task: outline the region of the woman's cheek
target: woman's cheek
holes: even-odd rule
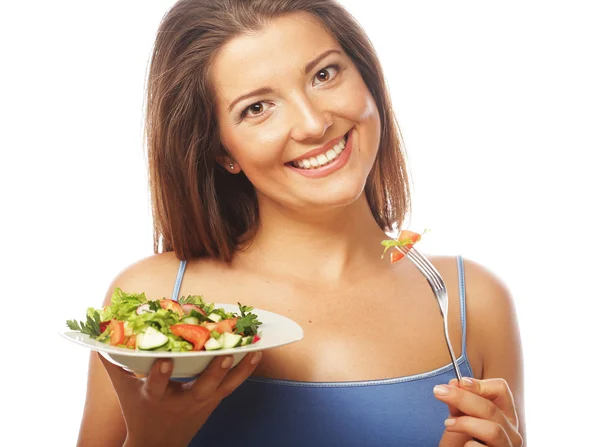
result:
[[[359,124],[366,121],[377,121],[379,117],[378,111],[374,100],[370,92],[360,77],[360,81],[348,83],[335,96],[335,108],[342,117]]]
[[[275,165],[283,163],[282,158],[284,145],[280,136],[275,132],[269,132],[270,129],[262,128],[260,132],[244,135],[240,140],[236,142],[236,158],[242,167],[242,169],[251,170],[266,169]]]

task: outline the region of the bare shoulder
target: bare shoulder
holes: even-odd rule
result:
[[[165,297],[170,297],[174,286],[180,261],[173,252],[167,252],[150,256],[142,259],[126,267],[118,273],[110,285],[108,289],[104,305],[108,304],[113,291],[117,287],[126,292],[133,293],[140,293],[144,292],[149,299],[155,299]]]
[[[470,259],[463,259],[466,317],[467,351],[476,375],[483,377],[496,370],[498,374],[513,374],[497,368],[497,363],[504,362],[519,366],[521,358],[521,343],[517,316],[514,301],[509,289],[504,281],[490,269],[479,263]],[[449,302],[450,312],[454,309],[455,315],[458,310],[459,302],[459,295],[451,292],[460,288],[457,279],[457,261],[455,257],[445,256],[427,256],[444,278],[449,291]]]
[[[481,372],[480,377],[484,379],[500,378],[505,380],[509,386],[514,399],[519,421],[519,430],[525,439],[523,352],[519,324],[514,300],[508,287],[503,280],[488,268],[472,260],[464,259],[464,268],[466,299],[467,327],[467,350],[472,350],[480,361]],[[449,259],[439,259],[433,258],[431,262],[443,269],[449,269]]]
[[[482,316],[489,315],[498,315],[498,313],[512,313],[514,310],[514,303],[509,289],[503,280],[496,274],[488,268],[479,263],[469,259],[463,258],[465,288],[468,299],[467,304],[469,313]],[[428,258],[440,272],[443,277],[446,278],[455,274],[457,267],[457,261],[455,257],[447,256],[429,256]],[[481,323],[487,323],[485,320]]]

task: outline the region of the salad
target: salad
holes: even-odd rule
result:
[[[382,241],[381,243],[385,248],[383,253],[382,258],[387,250],[392,247],[406,247],[409,249],[417,242],[421,240],[422,234],[417,233],[407,230],[402,230],[399,235],[397,239],[387,240]],[[391,263],[397,262],[401,260],[405,255],[402,251],[398,250],[394,250],[390,255]],[[423,234],[428,231],[426,229]]]
[[[181,352],[206,350],[210,351],[240,347],[255,343],[260,340],[258,329],[261,324],[256,314],[252,313],[253,307],[243,305],[238,302],[239,313],[229,312],[203,300],[202,296],[189,296],[175,301],[171,299],[148,300],[144,293],[126,293],[117,287],[111,298],[111,304],[101,309],[88,308],[86,321],[67,320],[67,325],[70,329],[86,334],[98,341],[122,348],[147,350]]]

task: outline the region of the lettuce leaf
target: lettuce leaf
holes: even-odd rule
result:
[[[145,293],[138,294],[134,293],[125,293],[120,288],[116,288],[111,298],[111,305],[100,311],[101,321],[107,321],[112,319],[125,320],[133,313],[134,315],[138,306],[147,302]]]

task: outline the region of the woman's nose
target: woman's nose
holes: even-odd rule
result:
[[[318,139],[322,138],[327,130],[333,122],[331,113],[321,109],[316,101],[312,101],[308,98],[304,97],[296,101],[294,117],[292,125],[291,136],[295,141],[302,141],[308,139]]]

